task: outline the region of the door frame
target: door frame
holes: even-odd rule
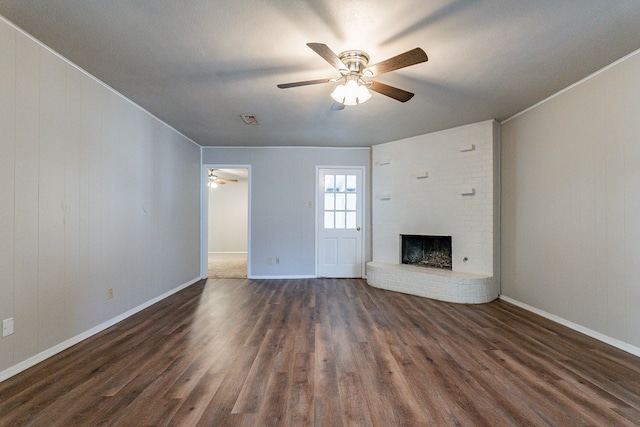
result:
[[[247,278],[251,278],[251,206],[252,176],[251,165],[241,164],[225,164],[213,163],[211,164],[202,164],[201,173],[201,243],[201,278],[205,280],[208,276],[208,219],[209,203],[208,172],[209,169],[247,169],[248,174],[247,183],[248,188],[247,237]]]
[[[361,223],[360,255],[361,259],[361,278],[366,278],[366,243],[366,237],[368,221],[366,213],[367,211],[367,203],[366,166],[324,165],[316,165],[315,180],[315,198],[316,202],[315,215],[315,277],[319,277],[319,264],[320,260],[319,256],[320,250],[320,226],[321,219],[319,215],[319,207],[325,202],[320,198],[323,194],[320,190],[320,169],[344,169],[357,170],[361,171],[362,181],[361,188],[362,192]]]

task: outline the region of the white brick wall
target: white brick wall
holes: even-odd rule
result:
[[[373,147],[373,171],[372,176],[373,206],[373,261],[398,264],[400,256],[400,234],[443,235],[452,235],[453,271],[494,276],[495,249],[498,236],[494,234],[498,199],[498,193],[494,188],[499,167],[494,160],[497,152],[497,131],[492,120],[435,133],[379,145]],[[474,195],[461,195],[471,189],[475,190]],[[462,152],[461,149],[468,149],[472,143],[475,149]],[[380,200],[383,195],[391,196],[389,200]],[[427,172],[428,178],[416,179]]]
[[[372,195],[373,262],[368,263],[367,274],[368,283],[376,287],[458,303],[478,303],[492,301],[499,293],[499,136],[497,124],[493,121],[487,121],[380,145],[373,147]],[[452,236],[453,269],[449,272],[400,265],[400,234]]]

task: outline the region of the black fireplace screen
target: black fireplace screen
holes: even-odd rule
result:
[[[402,264],[409,264],[427,267],[452,270],[452,251],[451,236],[434,236],[412,235],[401,235],[402,245],[402,255],[401,253]]]

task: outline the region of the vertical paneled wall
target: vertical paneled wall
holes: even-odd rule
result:
[[[503,295],[614,339],[640,348],[640,53],[631,56],[502,124],[502,249],[502,291]]]
[[[200,205],[200,147],[4,21],[0,21],[0,319],[14,318],[15,334],[0,339],[0,373],[30,358],[199,277]],[[109,287],[115,292],[113,298],[108,298]]]
[[[14,218],[17,213],[15,208],[16,202],[15,188],[16,134],[15,105],[16,61],[5,58],[16,58],[16,35],[14,31],[0,21],[0,315],[3,319],[12,315],[14,304],[14,279],[18,273],[15,264],[14,242],[16,238],[16,233],[14,227]],[[10,365],[13,360],[13,338],[0,338],[0,371]]]

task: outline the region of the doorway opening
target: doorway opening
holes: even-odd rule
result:
[[[206,269],[208,278],[248,278],[249,268],[249,167],[222,166],[206,166],[206,197],[207,210],[206,217],[207,221],[206,234]]]

